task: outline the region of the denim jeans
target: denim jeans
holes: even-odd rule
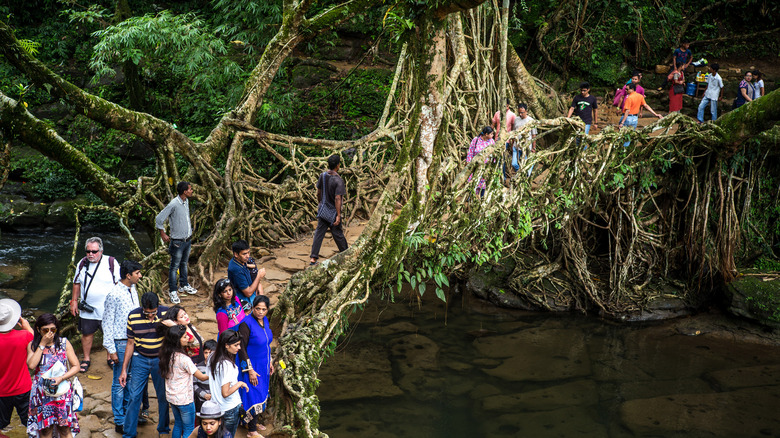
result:
[[[704,96],[698,108],[697,118],[700,122],[704,122],[704,112],[707,105],[709,104],[711,113],[711,116],[713,121],[717,119],[717,105],[718,101],[705,97]]]
[[[132,358],[130,376],[128,385],[130,386],[130,400],[127,406],[123,428],[124,428],[124,433],[123,437],[128,438],[136,437],[137,433],[138,416],[141,404],[142,394],[150,375],[154,386],[158,402],[159,417],[157,429],[158,433],[170,434],[168,404],[165,394],[165,383],[159,372],[159,359],[156,357],[147,357],[136,353]]]
[[[178,290],[177,283],[177,270],[178,272],[178,284],[181,286],[188,286],[188,262],[191,246],[191,241],[179,240],[170,239],[169,252],[171,259],[169,273],[169,287],[172,292]]]
[[[235,437],[239,422],[240,411],[241,405],[239,405],[234,408],[224,412],[223,421],[225,425],[225,429],[230,432],[232,437]]]
[[[195,415],[195,407],[194,402],[187,405],[178,405],[170,404],[171,410],[173,412],[174,420],[174,425],[172,433],[172,438],[187,438],[194,429]]]
[[[635,130],[637,128],[638,122],[638,116],[627,115],[625,119],[624,124],[625,127],[629,127]],[[626,141],[623,145],[624,147],[628,147],[630,143],[630,139],[629,141]]]
[[[119,379],[123,364],[127,341],[125,340],[114,341],[118,358],[113,368],[113,379],[111,389],[112,392],[111,397],[112,409],[115,425],[124,426],[125,414],[130,397],[130,379],[128,379],[128,384],[124,387],[120,386]],[[128,374],[129,376],[132,368],[128,365]]]

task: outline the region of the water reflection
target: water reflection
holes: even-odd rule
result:
[[[780,424],[774,411],[780,398],[780,352],[778,348],[741,342],[724,317],[702,317],[662,324],[625,326],[574,315],[552,316],[492,309],[472,300],[451,305],[444,324],[444,307],[432,300],[422,306],[370,304],[334,358],[328,358],[319,375],[322,383],[318,394],[322,402],[321,428],[332,437],[723,437],[780,436]],[[699,325],[703,334],[689,337],[679,324]]]
[[[62,285],[65,281],[73,247],[73,233],[55,233],[29,232],[17,233],[3,232],[0,236],[0,265],[16,272],[27,272],[25,280],[20,283],[15,283],[6,287],[0,285],[0,296],[13,298],[20,302],[21,307],[51,312],[55,310]],[[83,249],[84,241],[94,235],[102,238],[104,245],[104,254],[114,256],[120,262],[125,258],[124,254],[131,247],[124,236],[99,233],[82,232],[77,254],[77,261],[84,256]],[[143,252],[148,251],[153,245],[145,233],[138,232],[133,234]]]

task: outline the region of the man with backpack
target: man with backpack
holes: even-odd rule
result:
[[[342,208],[343,198],[346,193],[344,180],[338,174],[341,158],[338,154],[334,154],[327,159],[329,170],[321,174],[317,183],[317,196],[319,203],[317,215],[318,223],[314,236],[310,258],[310,265],[315,265],[319,257],[320,248],[326,231],[330,230],[340,252],[346,251],[348,245],[342,229]]]
[[[78,263],[75,276],[73,281],[72,296],[70,303],[70,310],[73,316],[78,316],[78,328],[82,335],[82,346],[84,354],[84,358],[81,362],[80,372],[86,373],[91,365],[91,359],[90,355],[95,332],[100,329],[103,317],[105,298],[120,279],[120,267],[114,257],[103,255],[103,241],[98,237],[90,237],[85,244],[86,256]]]

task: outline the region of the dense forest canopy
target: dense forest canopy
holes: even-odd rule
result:
[[[289,366],[274,382],[274,420],[292,435],[318,436],[317,371],[333,340],[342,333],[349,312],[367,300],[371,290],[392,294],[408,283],[422,295],[429,289],[446,301],[447,286],[472,270],[511,261],[510,296],[529,308],[592,311],[615,317],[640,308],[674,286],[678,297],[693,303],[709,298],[714,285],[735,276],[737,260],[777,262],[780,210],[775,196],[780,93],[774,92],[705,126],[677,113],[640,131],[622,132],[610,126],[587,138],[580,120],[562,118],[568,103],[562,95],[584,78],[605,89],[622,83],[631,68],[648,69],[664,61],[680,41],[692,41],[696,54],[728,59],[748,51],[757,56],[777,56],[778,5],[769,1],[642,1],[486,2],[482,0],[397,1],[351,0],[344,2],[287,1],[99,2],[88,6],[66,0],[17,2],[0,7],[0,126],[5,164],[1,180],[27,181],[30,195],[48,201],[87,192],[91,203],[81,207],[81,223],[104,222],[132,238],[131,227],[151,228],[154,215],[173,194],[173,185],[182,178],[195,183],[193,271],[208,286],[233,239],[245,238],[257,246],[307,235],[317,202],[311,186],[329,154],[344,155],[350,217],[368,218],[366,229],[345,253],[293,277],[280,299],[277,313],[283,324],[279,355]],[[535,169],[534,179],[502,180],[502,147],[490,147],[482,153],[487,159],[464,164],[464,148],[506,100],[527,103],[539,131],[540,150],[521,168],[520,175]],[[166,255],[160,241],[147,255],[134,245],[132,253],[150,271],[141,288],[158,291]],[[473,194],[482,177],[488,187],[483,198]],[[522,143],[529,126],[510,135]],[[127,158],[134,147],[142,151],[131,162]]]

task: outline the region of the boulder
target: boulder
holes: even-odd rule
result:
[[[76,206],[85,202],[84,201],[78,200],[56,200],[50,204],[44,223],[48,226],[63,228],[74,226],[76,225],[76,220],[75,216],[76,212]]]
[[[752,320],[764,325],[775,328],[780,327],[780,277],[773,275],[763,276],[761,271],[749,270],[747,275],[741,275],[725,286],[725,290],[730,312],[738,316]]]
[[[48,214],[48,204],[37,202],[31,202],[23,198],[6,195],[0,195],[0,225],[11,227],[39,226],[44,223],[46,215]]]
[[[317,394],[322,402],[349,400],[364,398],[395,397],[404,393],[392,382],[392,369],[388,350],[381,345],[368,343],[358,345],[351,345],[349,349],[335,354],[327,359],[318,376],[321,382]]]
[[[780,387],[780,365],[773,364],[748,367],[719,370],[708,373],[705,378],[710,381],[721,391],[726,391],[744,388],[773,386]]]
[[[667,295],[657,295],[652,297],[642,310],[621,315],[616,318],[630,322],[650,321],[671,319],[689,315],[691,314],[691,310],[683,299],[675,296]]]

